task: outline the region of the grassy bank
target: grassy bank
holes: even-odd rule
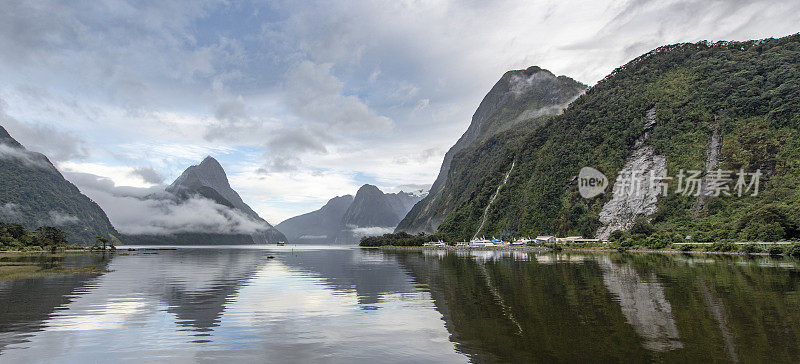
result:
[[[63,264],[65,257],[72,254],[79,254],[86,253],[85,249],[76,251],[67,251],[53,254],[48,252],[10,252],[8,251],[0,253],[0,282],[5,281],[10,281],[22,279],[46,277],[57,275],[84,274],[97,274],[107,272],[92,264],[88,264],[77,267],[65,267]]]

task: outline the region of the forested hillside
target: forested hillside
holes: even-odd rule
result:
[[[514,162],[514,168],[489,209],[481,233],[488,235],[533,235],[542,234],[595,236],[601,227],[600,213],[613,196],[610,186],[602,195],[587,199],[578,194],[577,174],[582,167],[589,166],[602,171],[613,185],[623,167],[635,151],[647,146],[653,156],[664,157],[667,176],[675,176],[680,169],[705,171],[710,166],[724,170],[762,173],[758,195],[727,195],[699,197],[671,192],[657,198],[655,213],[634,216],[657,240],[676,241],[691,235],[691,240],[777,240],[800,239],[800,65],[800,34],[783,38],[741,42],[678,44],[661,47],[637,58],[616,70],[571,104],[563,114],[547,119],[545,126],[508,130],[461,151],[454,156],[439,207],[451,209],[437,231],[454,239],[468,239],[476,232],[490,198]],[[678,189],[677,179],[667,180],[669,191]],[[648,111],[654,113],[652,123],[647,120]]]
[[[97,235],[118,242],[119,235],[102,209],[93,201],[79,191],[77,187],[65,179],[44,155],[26,149],[9,135],[4,128],[0,125],[0,220],[21,224],[27,229],[32,231],[42,226],[55,226],[67,233],[67,240],[71,243],[86,245],[94,245]]]

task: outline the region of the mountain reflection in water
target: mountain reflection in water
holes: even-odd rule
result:
[[[386,251],[371,249],[324,247],[233,247],[227,246],[116,254],[102,263],[108,273],[36,278],[0,283],[0,361],[83,362],[87,361],[200,360],[381,362],[390,361],[439,362],[642,361],[764,361],[795,362],[799,360],[800,282],[796,261],[788,259],[662,255],[531,253],[512,251]]]

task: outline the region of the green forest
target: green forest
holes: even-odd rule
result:
[[[69,245],[67,233],[55,227],[49,226],[42,226],[31,232],[26,229],[23,225],[15,223],[0,222],[0,250],[29,251],[54,250],[67,248],[74,249],[83,249],[78,245]]]
[[[394,246],[421,246],[425,243],[438,241],[444,237],[436,235],[430,235],[422,234],[414,235],[404,232],[399,232],[397,233],[391,233],[380,236],[370,236],[362,238],[360,242],[360,246],[365,247]]]

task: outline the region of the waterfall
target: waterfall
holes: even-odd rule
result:
[[[499,193],[501,189],[506,183],[515,165],[515,159],[510,168],[505,175],[503,180],[497,188],[495,192],[491,197],[486,207],[485,207],[481,222],[478,229],[473,237],[475,240],[482,229],[486,221],[487,216],[490,208]]]

